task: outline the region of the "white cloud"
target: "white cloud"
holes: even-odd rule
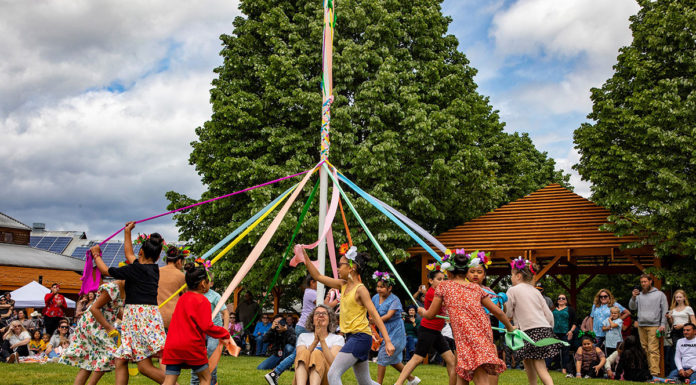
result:
[[[559,157],[555,158],[558,169],[562,170],[566,173],[570,174],[570,183],[574,188],[574,192],[584,197],[589,199],[591,195],[591,182],[583,180],[576,170],[572,169],[573,165],[578,163],[580,159],[580,156],[576,149],[571,148],[565,157]]]
[[[0,6],[0,52],[4,53],[0,66],[0,156],[5,170],[0,176],[0,194],[4,199],[0,210],[25,222],[47,222],[47,228],[88,231],[89,238],[102,238],[121,227],[126,220],[139,219],[166,211],[165,191],[173,190],[197,197],[204,190],[194,168],[188,164],[191,140],[195,140],[194,129],[210,117],[209,92],[214,68],[221,63],[219,34],[232,33],[232,20],[239,15],[236,1],[204,0],[196,3],[156,1],[95,1],[79,0],[67,3],[55,1],[5,2]],[[161,231],[167,240],[178,235],[170,217],[139,227],[139,232]],[[122,93],[110,93],[105,88],[113,84],[126,86]]]

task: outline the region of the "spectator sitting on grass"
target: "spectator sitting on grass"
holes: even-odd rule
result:
[[[676,369],[669,374],[668,378],[683,381],[688,379],[690,383],[695,383],[696,379],[696,326],[692,323],[685,323],[682,329],[684,338],[678,339],[675,352],[675,361]]]

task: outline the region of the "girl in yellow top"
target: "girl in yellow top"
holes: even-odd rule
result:
[[[367,266],[370,256],[365,253],[358,253],[354,246],[348,249],[344,244],[341,248],[342,256],[338,264],[338,270],[339,280],[322,275],[310,260],[304,248],[296,244],[295,253],[304,253],[304,262],[312,278],[331,288],[341,289],[340,315],[339,322],[341,332],[345,334],[346,342],[332,363],[327,376],[330,385],[342,385],[341,376],[352,366],[359,385],[373,385],[367,360],[372,342],[371,330],[367,316],[368,313],[383,336],[387,354],[391,356],[395,350],[382,320],[372,302],[369,292],[361,282],[361,273]]]
[[[42,340],[42,336],[40,330],[36,330],[32,332],[32,338],[28,344],[28,348],[31,355],[38,355],[44,352],[46,348],[46,343]]]

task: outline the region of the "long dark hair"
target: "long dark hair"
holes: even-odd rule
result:
[[[146,241],[142,242],[141,250],[143,251],[145,257],[155,262],[159,259],[162,249],[164,240],[159,233],[152,233]]]
[[[638,340],[636,337],[631,335],[627,337],[623,343],[623,351],[620,356],[620,361],[625,368],[630,368],[634,370],[645,369],[649,368],[647,357]]]

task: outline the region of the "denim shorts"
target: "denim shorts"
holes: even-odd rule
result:
[[[184,364],[167,364],[165,372],[166,375],[179,375],[182,368],[191,368],[193,373],[198,373],[208,368],[208,363],[196,366]]]

